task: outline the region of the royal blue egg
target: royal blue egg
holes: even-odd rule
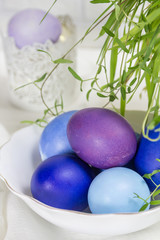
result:
[[[87,196],[89,187],[93,178],[93,173],[91,167],[82,161],[75,155],[58,155],[52,157],[41,163],[35,171],[32,177],[31,182],[31,191],[34,198],[50,206],[63,209],[82,211],[88,206]]]
[[[116,167],[105,170],[95,177],[91,184],[89,188],[88,195],[88,202],[91,212],[96,214],[115,213],[121,213],[138,212],[143,205],[144,201],[136,197],[135,193],[139,195],[141,198],[146,199],[149,197],[150,193],[149,189],[145,181],[139,174],[132,170],[124,167]],[[150,203],[150,197],[148,201]],[[149,210],[149,204],[147,208]]]
[[[155,170],[160,169],[160,162],[156,159],[159,159],[160,157],[160,140],[156,141],[153,141],[146,139],[142,134],[138,149],[135,159],[135,167],[137,172],[143,176],[145,174],[149,174],[153,172]],[[156,132],[156,129],[160,128],[160,124],[158,124],[154,129],[149,131],[149,137],[154,140],[155,139],[159,136],[159,132]],[[152,179],[158,186],[160,183],[160,173],[156,173],[153,177],[152,175]],[[152,191],[155,189],[155,185],[150,179],[146,179],[146,181],[148,184],[151,191]]]
[[[13,37],[18,48],[21,48],[27,45],[32,45],[35,43],[40,43],[44,44],[47,40],[50,40],[55,43],[58,40],[62,30],[61,24],[59,20],[55,17],[52,14],[48,13],[44,20],[41,22],[46,13],[42,10],[38,9],[24,9],[24,10],[17,12],[10,20],[8,26],[8,36]]]
[[[67,126],[68,122],[73,114],[77,111],[73,110],[62,114],[56,117],[51,121],[49,123],[45,128],[42,133],[40,138],[39,149],[42,160],[44,160],[52,156],[67,153],[73,153],[73,151],[67,137]]]

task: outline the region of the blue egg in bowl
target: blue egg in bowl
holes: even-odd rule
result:
[[[40,153],[42,160],[48,159],[48,158],[53,156],[56,155],[67,153],[73,153],[72,147],[71,146],[68,140],[67,135],[67,125],[69,121],[72,116],[76,111],[77,110],[73,110],[71,111],[70,111],[63,113],[52,120],[49,123],[44,129],[40,137],[39,148]]]
[[[95,177],[91,184],[89,188],[88,196],[88,200],[89,206],[92,212],[96,214],[113,213],[125,213],[138,212],[144,203],[143,200],[136,197],[135,193],[145,200],[149,197],[148,202],[150,204],[150,193],[149,188],[145,181],[139,174],[132,170],[128,168],[122,167],[115,167],[103,171]],[[147,209],[148,210],[150,205],[148,204]]]
[[[160,152],[160,140],[155,139],[159,137],[159,132],[156,130],[160,128],[160,124],[158,124],[154,129],[150,130],[149,131],[149,136],[150,139],[148,139],[146,137],[142,136],[141,139],[137,153],[135,159],[135,168],[138,173],[143,176],[145,174],[149,174],[155,171],[160,169],[160,164],[159,160]],[[154,191],[155,187],[155,184],[158,185],[160,184],[160,174],[158,171],[156,174],[152,176],[152,181],[150,178],[146,178],[146,181],[151,191]],[[157,141],[153,141],[149,140],[152,139]]]
[[[146,228],[159,221],[160,221],[160,207],[156,207],[142,212],[113,213],[105,213],[103,214],[87,212],[82,210],[69,210],[47,205],[34,198],[31,193],[30,186],[30,182],[34,173],[40,164],[46,163],[42,162],[39,150],[39,141],[42,131],[38,126],[28,126],[30,127],[23,128],[14,133],[9,142],[2,147],[0,151],[0,177],[10,192],[19,198],[41,217],[53,224],[60,227],[83,234],[89,234],[99,236],[114,236],[122,234],[126,234]],[[103,174],[109,170],[104,170]],[[99,177],[98,173],[97,177]]]
[[[36,199],[50,206],[57,207],[57,208],[73,210],[82,211],[86,209],[88,205],[87,199],[88,191],[90,185],[93,179],[92,168],[87,164],[80,159],[75,155],[68,154],[59,155],[53,156],[42,162],[35,171],[32,177],[31,182],[31,188],[32,196]]]

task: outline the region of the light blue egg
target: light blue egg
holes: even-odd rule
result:
[[[132,170],[124,167],[116,167],[105,170],[95,177],[90,186],[88,193],[88,201],[91,212],[96,214],[115,213],[121,213],[138,212],[144,203],[144,201],[136,197],[135,193],[139,195],[141,198],[146,199],[149,197],[150,193],[148,186],[143,178],[139,174]],[[149,204],[147,208],[149,210]],[[150,199],[148,201],[150,204]]]
[[[53,119],[45,128],[42,133],[40,138],[39,149],[42,160],[48,159],[48,158],[53,156],[56,155],[68,153],[73,153],[73,151],[69,143],[67,136],[67,126],[68,122],[72,116],[76,111],[77,110],[72,110],[74,111],[69,111],[62,114]]]

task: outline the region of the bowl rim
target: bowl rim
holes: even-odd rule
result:
[[[46,208],[51,211],[65,212],[65,213],[77,215],[84,215],[84,216],[97,218],[98,217],[118,216],[133,215],[131,216],[140,215],[147,215],[155,212],[158,210],[160,210],[160,205],[149,209],[145,211],[136,212],[118,213],[112,213],[98,214],[83,212],[72,210],[63,209],[50,206],[43,203],[34,198],[33,197],[17,191],[10,185],[5,177],[0,173],[0,178],[5,184],[8,189],[9,190],[15,195],[23,199],[25,198],[30,200],[34,202],[39,205],[40,205],[44,208]],[[13,133],[5,143],[0,146],[0,151],[11,141],[16,134],[24,129],[30,128],[34,126],[32,125],[25,127],[19,129]],[[1,157],[0,160],[1,162]]]
[[[120,215],[118,216],[124,215],[122,216],[129,215],[144,215],[148,214],[152,212],[156,212],[156,210],[160,209],[160,206],[158,206],[148,210],[139,212],[119,213],[112,213],[98,214],[82,212],[73,210],[70,210],[57,208],[47,205],[28,195],[26,195],[22,193],[18,192],[12,188],[8,182],[5,177],[3,177],[0,173],[0,178],[5,184],[10,191],[17,196],[18,196],[22,199],[26,198],[34,202],[39,205],[40,205],[44,208],[48,208],[46,209],[56,212],[54,211],[62,212],[79,215],[82,215],[90,217],[90,216],[95,217],[115,216]]]

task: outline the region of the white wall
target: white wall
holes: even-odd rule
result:
[[[73,19],[77,27],[77,38],[79,39],[85,32],[90,25],[99,15],[104,9],[104,5],[91,4],[89,0],[58,0],[57,2],[52,9],[51,12],[54,15],[58,15],[69,14]],[[54,0],[0,0],[0,29],[4,31],[6,30],[7,25],[8,21],[16,12],[25,8],[40,8],[47,11],[52,4]],[[94,41],[94,40],[97,36],[100,29],[100,28],[96,30],[88,37],[89,40],[84,42],[84,46],[86,46],[90,45],[91,47],[95,47],[100,46],[101,42],[102,41]]]
[[[98,12],[102,11],[104,9],[104,5],[100,4],[99,5],[91,4],[89,0],[58,0],[54,7],[54,9],[52,9],[52,12],[57,11],[57,10],[62,13],[67,12],[71,13],[74,17],[75,18],[84,21],[91,21],[95,19],[96,15],[98,16]],[[1,10],[10,11],[14,11],[19,10],[23,8],[33,7],[38,8],[42,8],[46,10],[50,7],[53,2],[53,0],[0,0],[0,4]]]

